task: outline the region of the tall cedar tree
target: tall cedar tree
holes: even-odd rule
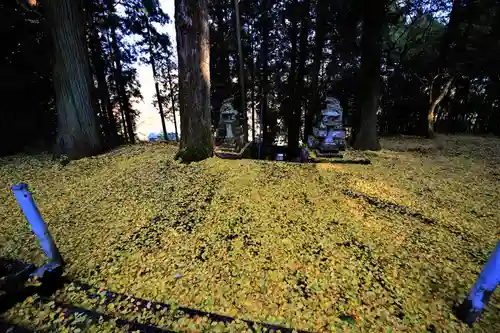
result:
[[[48,20],[52,29],[53,45],[55,57],[54,66],[54,86],[56,93],[56,104],[58,119],[58,145],[62,152],[68,155],[69,159],[75,159],[95,155],[102,150],[99,133],[97,116],[98,112],[96,103],[91,94],[92,81],[89,63],[89,56],[86,48],[83,9],[81,1],[65,0],[46,0],[46,5]]]
[[[181,130],[181,136],[180,149],[176,157],[185,162],[198,161],[212,156],[213,142],[211,128],[210,101],[210,61],[209,18],[206,0],[175,0],[175,19],[177,42],[179,77],[179,95]]]
[[[363,27],[361,41],[361,62],[359,76],[359,121],[355,129],[354,148],[364,150],[376,150],[380,149],[377,130],[377,115],[381,90],[381,71],[382,49],[382,35],[387,24],[386,17],[386,7],[389,0],[375,0],[364,3],[362,13]]]

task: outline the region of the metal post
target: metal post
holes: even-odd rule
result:
[[[50,263],[54,263],[59,265],[63,265],[63,260],[57,248],[41,215],[30,192],[29,192],[27,184],[20,184],[12,186],[12,190],[16,199],[18,202],[26,218],[30,224],[33,232],[38,240],[43,251],[48,258]]]
[[[475,284],[471,290],[467,298],[456,310],[457,319],[458,318],[470,326],[475,322],[488,302],[489,298],[497,286],[500,282],[500,240],[493,252],[490,256]]]

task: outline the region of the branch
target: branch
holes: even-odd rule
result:
[[[435,75],[432,80],[433,82],[440,76],[444,74],[442,73],[438,73],[440,74]]]
[[[43,15],[36,10],[29,7],[34,7],[38,6],[38,1],[36,0],[16,0],[17,3],[25,12],[34,14],[40,18],[43,18]],[[39,20],[26,18],[27,21],[31,23],[39,23]]]
[[[432,24],[432,20],[429,20],[428,26],[424,28],[421,32],[422,36],[420,39],[416,39],[411,42],[415,44],[419,44],[427,37],[426,35],[428,31],[429,31]],[[400,58],[404,58],[409,51],[410,50],[409,45],[409,41],[407,40],[403,49],[403,50],[400,55]],[[423,15],[418,18],[425,16]]]
[[[448,81],[443,88],[440,95],[438,97],[432,104],[433,107],[437,106],[441,101],[447,94],[450,89],[452,83],[454,79],[453,75]]]
[[[29,7],[34,7],[38,6],[38,4],[37,0],[16,0],[16,1],[20,7],[22,7],[25,11],[34,13],[40,16],[42,16],[39,12]],[[27,1],[27,5],[26,3]]]
[[[425,85],[426,83],[426,81],[429,81],[427,79],[419,77],[417,74],[413,73],[415,77],[417,77],[422,84]]]
[[[429,95],[429,104],[432,104],[433,100],[433,94],[434,84],[438,77],[442,75],[442,73],[437,73],[439,74],[435,75],[431,81]],[[453,80],[453,77],[450,79]],[[450,83],[451,85],[451,82]]]
[[[428,33],[432,25],[433,21],[431,20],[429,20],[429,22],[425,28],[421,31],[421,36],[423,36],[419,39],[415,39],[414,42],[418,44],[423,41],[423,39],[427,37],[427,33]]]
[[[412,21],[408,24],[405,24],[406,31],[402,32],[396,41],[397,43],[401,37],[406,33],[404,32],[408,32],[419,19],[425,15],[426,14],[422,14],[420,15],[415,15],[415,17],[410,20]]]

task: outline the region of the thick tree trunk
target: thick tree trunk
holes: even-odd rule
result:
[[[382,55],[382,46],[381,41],[386,22],[386,7],[387,0],[372,0],[363,7],[363,30],[361,44],[361,58],[359,94],[359,105],[360,109],[359,116],[359,121],[355,129],[355,134],[353,148],[363,150],[376,150],[380,149],[377,132],[377,113],[379,105],[380,92],[381,88],[380,67]]]
[[[181,145],[177,157],[186,162],[198,161],[212,156],[213,143],[211,129],[210,104],[210,61],[208,13],[206,0],[175,0],[175,21],[177,37],[177,45],[179,69],[179,86],[181,125]]]
[[[319,92],[319,82],[322,60],[323,48],[325,43],[326,27],[326,16],[328,13],[328,0],[318,0],[316,7],[316,16],[317,14],[315,33],[315,44],[313,54],[313,64],[311,84],[311,100],[309,106],[306,111],[304,130],[303,143],[307,142],[307,137],[311,134],[313,117],[320,107]]]
[[[95,155],[102,150],[98,127],[96,104],[92,99],[91,92],[92,82],[88,54],[86,49],[84,21],[81,2],[71,0],[47,0],[46,4],[49,22],[52,29],[53,46],[55,55],[54,70],[54,85],[56,93],[56,105],[58,117],[58,147],[72,159]]]

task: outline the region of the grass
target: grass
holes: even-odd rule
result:
[[[392,332],[464,332],[469,330],[451,314],[453,304],[460,301],[474,282],[499,237],[500,195],[500,140],[495,138],[460,136],[441,136],[434,140],[401,137],[382,140],[383,151],[369,153],[372,165],[306,165],[248,160],[222,160],[213,158],[186,166],[173,161],[177,147],[163,144],[147,144],[124,147],[102,156],[72,162],[64,167],[47,156],[17,156],[0,159],[0,256],[40,263],[44,259],[7,185],[27,181],[67,264],[66,273],[69,277],[96,286],[141,298],[252,320],[312,331]],[[119,330],[114,322],[93,323],[85,327],[86,317],[61,315],[57,301],[99,311],[110,315],[177,330],[202,331],[243,331],[241,323],[226,327],[212,326],[202,319],[188,319],[171,311],[153,314],[147,309],[124,310],[117,304],[105,304],[97,299],[90,299],[72,283],[53,296],[56,303],[42,304],[30,299],[9,310],[2,317],[11,322],[36,328],[102,332]],[[500,298],[497,292],[490,302],[490,307],[472,332],[500,332]]]

